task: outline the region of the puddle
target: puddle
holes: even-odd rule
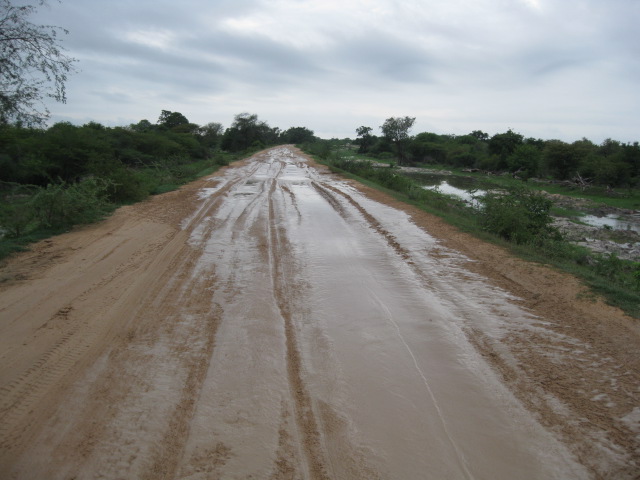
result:
[[[214,194],[219,190],[219,187],[215,187],[211,188],[204,188],[199,191],[198,194],[199,199],[202,200],[208,198]]]
[[[614,230],[631,230],[640,233],[640,220],[636,221],[620,219],[617,214],[610,214],[606,216],[600,217],[593,215],[586,215],[580,218],[581,221],[589,225],[599,227],[607,227]]]
[[[478,202],[473,198],[484,195],[487,192],[483,190],[467,190],[456,187],[450,184],[446,181],[443,181],[438,184],[429,186],[424,186],[423,188],[445,194],[455,196],[465,201],[470,203],[477,204]]]
[[[479,197],[483,195],[494,186],[487,182],[483,182],[477,178],[438,174],[427,173],[407,172],[405,174],[419,183],[426,189],[438,192],[444,194],[454,196],[474,206],[478,206],[479,202],[473,197]],[[628,217],[622,217],[617,214],[610,214],[605,216],[587,215],[580,217],[580,220],[588,225],[601,228],[607,228],[613,230],[634,231],[640,234],[640,218]]]
[[[473,204],[478,203],[472,198],[483,195],[487,192],[483,188],[489,188],[489,185],[484,185],[476,179],[471,177],[463,177],[439,174],[423,173],[416,173],[413,172],[404,174],[421,184],[426,189],[436,191],[440,193],[457,197],[465,201]]]

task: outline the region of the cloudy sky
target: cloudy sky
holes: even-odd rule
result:
[[[62,40],[70,55],[78,59],[79,72],[68,80],[68,103],[50,105],[53,119],[83,124],[91,119],[108,125],[125,125],[147,119],[155,123],[162,109],[181,112],[193,123],[203,124],[214,121],[229,127],[235,114],[249,111],[276,127],[306,126],[322,137],[355,137],[355,129],[364,124],[380,134],[379,126],[390,116],[416,116],[415,132],[465,134],[478,129],[493,135],[511,128],[527,137],[572,141],[585,137],[599,143],[607,137],[631,143],[640,139],[640,0],[179,0],[63,0],[41,9],[34,21],[65,27],[70,33]]]

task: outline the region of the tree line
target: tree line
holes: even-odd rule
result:
[[[315,141],[314,132],[304,127],[293,127],[286,130],[271,127],[255,114],[243,113],[236,115],[232,124],[227,128],[216,122],[200,125],[190,122],[182,113],[163,110],[155,123],[145,120],[124,127],[108,127],[94,121],[81,126],[65,122],[56,123],[47,128],[0,122],[0,236],[18,239],[39,232],[54,232],[76,224],[94,221],[119,205],[139,201],[150,195],[170,190],[185,182],[211,172],[232,160],[271,145]]]
[[[0,125],[0,181],[39,186],[62,182],[71,183],[92,176],[112,181],[111,200],[119,202],[134,201],[153,191],[154,185],[148,184],[149,190],[141,189],[141,184],[149,181],[150,171],[171,171],[185,165],[204,160],[212,160],[224,163],[225,155],[282,143],[299,143],[315,139],[313,132],[303,127],[293,127],[284,131],[271,127],[254,114],[243,113],[236,115],[233,124],[225,130],[220,123],[213,122],[202,125],[191,123],[182,113],[163,110],[155,124],[145,120],[123,127],[110,127],[94,122],[79,126],[66,122],[59,122],[46,129],[7,124]]]
[[[383,159],[392,158],[405,165],[424,165],[435,164],[497,172],[508,172],[525,180],[532,177],[542,177],[563,181],[574,180],[603,186],[618,187],[637,187],[640,183],[640,146],[638,142],[628,143],[608,139],[598,145],[585,138],[571,143],[558,140],[543,140],[525,136],[510,129],[492,136],[480,130],[476,130],[466,135],[447,135],[425,132],[412,136],[408,134],[416,119],[411,117],[390,117],[380,128],[383,135],[375,136],[371,127],[363,126],[356,129],[357,137],[355,141],[359,148],[358,152],[374,158]]]

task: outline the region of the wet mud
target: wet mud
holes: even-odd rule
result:
[[[597,322],[584,316],[582,330],[570,328],[579,308],[565,303],[566,316],[548,294],[543,299],[531,284],[539,273],[516,279],[478,260],[499,254],[480,246],[470,249],[463,236],[444,235],[441,224],[328,173],[291,146],[266,150],[211,177],[141,204],[121,209],[108,221],[43,243],[2,267],[0,290],[0,468],[4,478],[293,479],[538,479],[634,478],[638,470],[640,421],[638,360],[631,349],[639,343],[637,326],[605,306],[591,307],[612,316]],[[538,267],[497,262],[513,274]]]

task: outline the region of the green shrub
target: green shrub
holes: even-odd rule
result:
[[[132,169],[120,168],[110,173],[107,191],[109,200],[115,203],[132,203],[140,201],[147,197],[153,187],[153,179],[146,176],[141,172]]]
[[[219,152],[214,155],[213,160],[214,164],[220,166],[226,166],[230,164],[228,156],[220,152]]]
[[[28,185],[22,185],[16,184],[2,183],[2,200],[0,203],[0,225],[1,233],[13,237],[19,237],[27,231],[29,226],[33,222],[34,216],[32,201],[34,193],[39,188]]]
[[[522,186],[510,187],[506,192],[489,192],[482,197],[482,203],[480,208],[481,222],[484,229],[516,244],[533,243],[539,243],[546,239],[553,238],[559,238],[559,232],[552,225],[553,218],[550,214],[550,210],[553,204],[551,200],[532,190]]]
[[[601,277],[606,279],[613,284],[632,290],[640,292],[640,263],[627,260],[621,259],[614,253],[604,255],[595,255],[593,263],[595,273]]]
[[[89,223],[97,220],[110,210],[111,206],[107,198],[107,193],[111,183],[98,178],[90,178],[70,185],[65,183],[49,184],[46,188],[42,188],[33,196],[32,203],[35,216],[40,226],[47,228],[57,229],[71,226],[75,224]]]
[[[633,262],[632,267],[632,276],[637,290],[640,291],[640,262]]]

